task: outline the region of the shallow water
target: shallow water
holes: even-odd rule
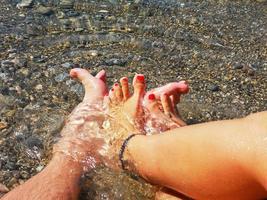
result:
[[[94,74],[101,69],[106,69],[110,85],[122,76],[127,76],[131,79],[135,73],[144,73],[151,88],[167,82],[184,79],[189,81],[191,88],[190,94],[184,97],[179,107],[182,115],[189,124],[213,120],[240,117],[253,112],[266,110],[267,78],[266,32],[267,8],[266,1],[212,1],[139,0],[125,1],[113,0],[99,1],[79,0],[75,1],[65,0],[47,0],[26,1],[17,8],[18,0],[1,0],[0,9],[0,120],[0,182],[11,188],[20,184],[44,168],[50,157],[51,146],[62,127],[65,117],[82,98],[83,92],[82,86],[68,77],[69,69],[79,66],[88,69]],[[96,175],[88,174],[85,180],[83,195],[93,199],[143,199],[150,198],[152,193],[144,195],[144,190],[151,187],[139,182],[125,174],[118,174],[107,169],[100,168]],[[90,179],[94,179],[94,185],[89,184]],[[88,185],[92,186],[88,191]]]

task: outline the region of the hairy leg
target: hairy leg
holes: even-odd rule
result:
[[[74,69],[69,73],[72,77],[77,78],[81,81],[85,89],[85,95],[83,100],[70,115],[67,123],[61,133],[62,137],[54,148],[53,158],[44,170],[24,183],[2,197],[3,200],[23,200],[34,199],[38,200],[71,199],[77,199],[79,192],[79,181],[85,167],[89,169],[94,168],[99,160],[99,151],[102,147],[103,141],[101,138],[92,137],[91,133],[92,133],[96,130],[91,130],[91,122],[93,121],[99,124],[103,119],[103,115],[101,109],[98,107],[101,103],[105,94],[107,94],[107,89],[105,83],[105,72],[101,71],[96,77],[91,76],[86,70],[80,69]]]

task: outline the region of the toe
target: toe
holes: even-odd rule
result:
[[[177,88],[179,93],[184,94],[188,93],[189,91],[189,86],[187,82],[188,81],[181,81],[177,83],[176,82],[176,86]]]
[[[126,77],[124,77],[120,79],[121,87],[122,87],[123,99],[125,102],[128,98],[129,100],[130,94],[129,87],[128,78]]]
[[[134,94],[134,95],[141,96],[144,94],[145,90],[145,78],[143,74],[136,74],[133,80]]]
[[[183,121],[181,117],[177,115],[172,115],[171,120],[175,123],[181,127],[184,126],[188,125],[184,122],[186,121]]]
[[[109,95],[110,103],[115,103],[116,102],[115,91],[113,87],[111,90],[110,88]]]
[[[176,103],[174,106],[172,101],[173,95],[172,98],[166,95],[162,95],[161,98],[162,105],[164,112],[167,117],[171,118],[171,120],[176,124],[180,126],[178,127],[185,126],[186,124],[181,118],[179,114],[178,110],[176,106]]]
[[[189,89],[188,84],[184,81],[179,81],[181,82],[176,82],[170,83],[161,87],[154,89],[154,91],[153,91],[156,96],[157,99],[160,99],[161,95],[164,94],[168,95],[169,96],[174,95],[178,93],[179,94],[184,94],[188,93]]]
[[[166,116],[167,115],[169,118],[170,116],[170,115],[174,114],[174,111],[171,100],[169,96],[165,94],[162,94],[160,98],[161,98],[161,102],[162,104],[163,110]]]
[[[105,70],[101,70],[95,77],[101,80],[106,84],[107,83],[106,74]]]
[[[117,103],[119,103],[123,101],[123,95],[122,90],[119,84],[117,83],[115,83],[113,89],[114,87],[114,91]]]
[[[159,107],[158,102],[156,99],[156,98],[155,94],[151,93],[149,94],[148,94],[144,100],[144,106],[152,113],[154,113],[160,111]]]
[[[180,101],[180,96],[182,96],[178,93],[174,94],[170,96],[172,106],[175,113],[175,114],[179,116],[179,111],[178,113],[177,105]]]
[[[79,68],[75,68],[70,71],[70,76],[73,78],[78,78],[78,79],[83,85],[85,89],[86,94],[92,89],[93,85],[93,80],[96,78],[92,76],[87,70]]]

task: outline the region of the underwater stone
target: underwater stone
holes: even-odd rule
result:
[[[63,82],[61,81],[65,80],[65,77],[66,79],[69,75],[68,74],[64,72],[65,73],[62,73],[56,76],[55,79],[56,82]]]
[[[30,136],[26,141],[26,145],[31,149],[33,149],[35,147],[39,148],[43,148],[43,144],[41,140],[36,136]]]
[[[214,92],[221,90],[220,89],[218,85],[213,84],[209,86],[208,89]]]
[[[107,65],[112,66],[113,65],[117,65],[122,66],[126,64],[128,62],[126,60],[113,58],[112,59],[105,61]]]
[[[68,62],[64,63],[61,65],[61,66],[65,68],[72,68],[73,66],[73,64]]]
[[[41,6],[36,10],[36,14],[37,13],[47,16],[52,15],[54,12],[52,8],[48,7]]]
[[[59,6],[64,9],[69,9],[73,7],[74,3],[72,0],[61,0]]]
[[[21,3],[17,4],[17,8],[28,8],[32,6],[33,2],[33,0],[22,0]]]
[[[9,60],[5,60],[1,62],[1,67],[9,67],[14,66],[14,62],[13,62]]]

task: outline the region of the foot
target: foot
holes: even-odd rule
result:
[[[148,92],[147,92],[145,100],[152,92],[154,94],[156,98],[160,103],[159,105],[162,111],[164,111],[163,106],[165,101],[167,103],[168,100],[168,104],[166,104],[164,105],[172,104],[169,107],[175,115],[179,117],[180,116],[177,108],[177,104],[180,102],[180,98],[182,94],[184,94],[188,93],[189,89],[188,85],[186,81],[182,81],[178,82],[173,82],[158,88],[153,89]],[[179,122],[183,124],[180,124],[181,126],[186,125],[184,122]],[[165,113],[168,114],[168,110],[166,109],[165,108]],[[162,101],[163,99],[163,103]]]
[[[83,100],[72,112],[69,116],[64,127],[61,132],[61,137],[58,142],[54,147],[54,153],[62,153],[71,157],[76,161],[83,163],[90,166],[94,166],[97,161],[99,157],[94,155],[99,155],[99,151],[103,150],[104,141],[102,135],[104,134],[102,131],[102,124],[105,119],[103,104],[103,100],[105,95],[107,95],[106,78],[106,74],[103,70],[98,73],[95,77],[90,74],[87,70],[77,68],[70,71],[70,75],[72,78],[76,78],[82,83],[85,90],[85,94]]]
[[[109,93],[110,103],[110,109],[112,114],[115,119],[121,122],[121,125],[125,127],[129,131],[137,131],[135,130],[142,131],[143,129],[143,116],[144,111],[142,105],[143,99],[145,92],[145,77],[141,74],[137,74],[134,78],[132,83],[134,91],[132,96],[130,95],[128,79],[127,77],[120,78],[120,83],[115,83]]]
[[[184,81],[174,82],[158,88],[153,89],[146,94],[144,100],[144,106],[146,109],[146,130],[147,134],[151,134],[154,132],[164,132],[164,131],[184,126],[187,124],[181,119],[177,106],[180,101],[180,95],[185,94],[189,91],[188,84]]]
[[[79,68],[75,68],[70,71],[70,76],[75,79],[77,78],[83,85],[85,90],[85,95],[83,101],[88,103],[91,102],[97,102],[98,100],[102,100],[105,95],[107,95],[106,76],[106,72],[103,70],[100,71],[96,76],[97,77],[92,76],[87,70]]]

